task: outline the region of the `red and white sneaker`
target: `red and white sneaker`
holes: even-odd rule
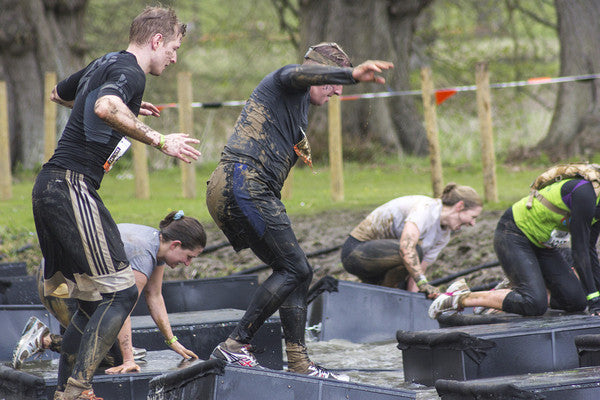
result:
[[[242,346],[240,350],[235,352],[230,350],[226,348],[225,342],[222,342],[214,349],[210,356],[210,359],[221,359],[225,361],[229,364],[251,367],[262,368],[259,364],[256,358],[253,353],[253,348],[249,344]]]

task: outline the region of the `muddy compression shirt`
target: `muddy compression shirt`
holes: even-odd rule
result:
[[[73,109],[58,144],[54,154],[46,165],[56,166],[81,173],[92,180],[94,186],[98,189],[104,174],[103,166],[123,136],[122,134],[112,129],[94,113],[94,106],[97,99],[104,95],[115,95],[121,98],[131,111],[137,116],[139,111],[145,86],[145,74],[139,65],[134,55],[125,51],[109,53],[91,63],[84,69],[57,84],[57,93],[64,100],[74,100]]]
[[[293,148],[305,137],[308,122],[308,113],[310,101],[309,92],[311,86],[330,84],[353,84],[357,82],[352,78],[352,68],[342,68],[319,65],[287,65],[267,75],[254,90],[244,107],[222,154],[222,161],[246,164],[258,171],[265,183],[278,197],[286,177],[298,158]]]

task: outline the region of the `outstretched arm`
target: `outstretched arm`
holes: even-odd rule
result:
[[[164,270],[165,266],[157,266],[153,272],[145,289],[145,297],[150,313],[158,328],[164,336],[166,345],[185,359],[193,358],[197,359],[198,357],[195,353],[184,346],[177,340],[172,331],[162,293],[162,285]]]
[[[359,65],[353,69],[352,73],[352,77],[359,82],[373,82],[381,84],[385,84],[385,78],[376,74],[382,72],[383,70],[387,70],[393,68],[393,63],[385,61],[377,60],[367,60]]]

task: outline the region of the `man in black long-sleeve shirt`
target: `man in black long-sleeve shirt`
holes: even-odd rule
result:
[[[255,89],[244,107],[225,148],[220,162],[210,179],[207,191],[207,205],[212,217],[223,231],[236,251],[250,247],[258,257],[272,268],[273,272],[257,290],[245,314],[227,340],[215,348],[211,357],[246,366],[259,366],[248,344],[267,318],[278,309],[284,333],[289,371],[327,378],[348,380],[345,376],[334,374],[310,361],[305,345],[304,334],[307,312],[307,295],[313,271],[295,236],[284,206],[280,199],[280,192],[288,173],[299,157],[307,164],[311,164],[310,148],[306,134],[309,105],[324,105],[332,95],[341,95],[343,84],[354,84],[361,81],[383,83],[385,79],[375,74],[392,67],[391,63],[383,61],[366,61],[353,69],[348,57],[336,43],[323,43],[309,48],[302,65],[287,65],[267,75]]]

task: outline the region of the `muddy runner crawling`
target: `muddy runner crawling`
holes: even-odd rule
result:
[[[498,222],[494,236],[494,248],[504,271],[510,282],[510,288],[500,288],[490,291],[470,292],[467,287],[441,295],[432,304],[429,311],[430,317],[435,318],[444,311],[466,307],[486,307],[527,316],[543,315],[549,307],[570,312],[579,312],[587,309],[591,314],[600,315],[600,265],[596,248],[600,230],[600,199],[595,193],[592,183],[583,179],[563,179],[540,190],[528,205],[529,197],[524,197],[507,209]],[[559,250],[568,238],[570,234],[572,266]]]
[[[289,371],[337,379],[344,379],[311,362],[308,356],[304,340],[307,309],[307,292],[313,276],[313,270],[299,245],[280,197],[280,191],[290,170],[299,158],[311,165],[310,147],[306,135],[309,105],[324,105],[332,95],[341,95],[343,84],[354,84],[361,81],[384,83],[384,79],[376,74],[392,67],[391,63],[383,61],[367,61],[353,68],[348,57],[336,43],[323,43],[308,49],[302,65],[287,65],[267,75],[255,89],[244,107],[224,150],[219,164],[209,180],[207,191],[207,204],[210,214],[236,251],[248,248],[274,271],[258,288],[246,312],[226,341],[217,346],[212,355],[230,362],[248,366],[259,366],[249,345],[256,332],[275,311],[279,310],[284,334]]]

